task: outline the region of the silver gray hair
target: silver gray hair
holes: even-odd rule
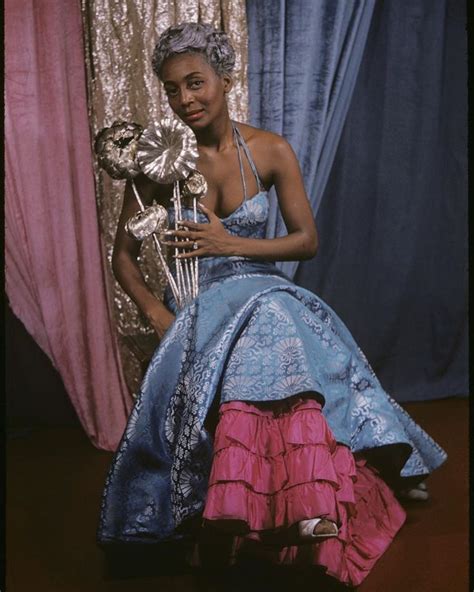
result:
[[[197,53],[202,55],[219,76],[226,74],[230,75],[235,65],[235,52],[225,32],[214,29],[211,25],[200,23],[182,23],[170,27],[162,33],[155,47],[152,58],[152,66],[156,75],[160,78],[163,64],[167,58],[184,53]]]

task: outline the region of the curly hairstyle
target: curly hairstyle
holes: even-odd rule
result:
[[[152,57],[152,67],[156,75],[160,78],[163,64],[166,59],[174,55],[184,53],[198,53],[203,55],[209,64],[219,76],[226,74],[231,74],[235,64],[235,52],[225,32],[214,29],[211,25],[199,23],[180,23],[165,30],[161,35],[155,47]]]

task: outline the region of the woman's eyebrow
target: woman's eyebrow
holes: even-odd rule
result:
[[[203,74],[199,71],[194,71],[184,76],[184,79],[187,79],[195,75],[201,75]],[[169,80],[165,80],[163,83],[164,85],[169,84],[175,84],[175,81]]]

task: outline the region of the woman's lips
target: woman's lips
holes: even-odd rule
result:
[[[204,114],[204,110],[200,110],[189,114],[184,114],[184,118],[188,121],[194,121],[198,119]]]

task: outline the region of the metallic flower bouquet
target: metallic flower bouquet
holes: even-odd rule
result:
[[[173,183],[173,200],[175,212],[174,228],[178,230],[178,223],[182,218],[183,199],[192,203],[193,219],[197,223],[197,201],[206,194],[207,186],[205,179],[195,168],[198,155],[196,139],[191,129],[175,119],[165,118],[161,122],[153,124],[144,130],[139,124],[115,121],[111,126],[100,131],[96,137],[95,148],[99,164],[113,179],[130,179],[135,197],[141,210],[128,220],[125,227],[128,233],[137,240],[152,236],[159,257],[178,307],[181,308],[198,294],[198,258],[182,259],[176,258],[176,280],[172,275],[164,256],[158,237],[168,229],[168,215],[166,209],[157,203],[145,208],[134,181],[134,177],[142,172],[154,181],[164,184]],[[180,187],[180,181],[184,181],[182,193]],[[180,249],[175,248],[175,255],[179,254]]]

